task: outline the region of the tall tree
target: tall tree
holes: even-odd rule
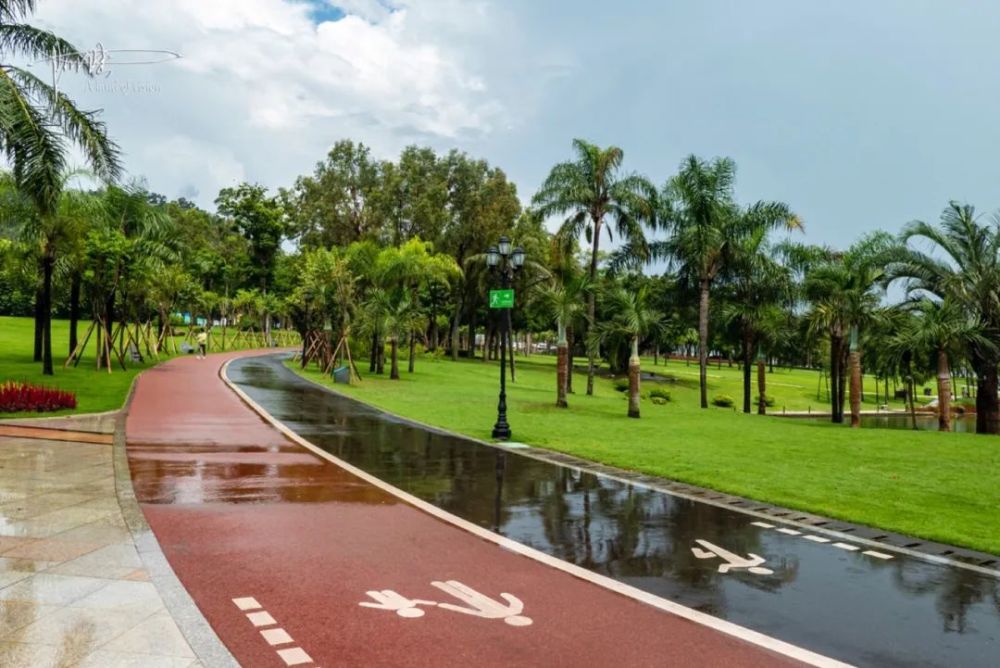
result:
[[[267,195],[267,189],[263,186],[244,183],[234,188],[223,188],[215,201],[220,214],[230,217],[239,231],[249,243],[252,262],[250,270],[256,285],[265,297],[272,285],[281,243],[286,233],[286,222],[283,207],[278,199]],[[270,342],[270,312],[266,312],[264,325],[265,336]]]
[[[974,207],[952,201],[944,211],[937,226],[920,221],[911,222],[904,230],[901,240],[910,244],[906,253],[888,266],[889,278],[904,280],[910,293],[924,293],[959,306],[980,320],[985,341],[1000,341],[1000,213],[994,215],[988,224],[981,224]],[[987,434],[1000,434],[1000,400],[998,396],[998,366],[1000,362],[1000,351],[977,342],[969,342],[968,352],[977,380],[976,405],[976,433]],[[913,244],[921,241],[931,245],[930,253],[916,248]]]
[[[60,195],[65,185],[69,144],[76,146],[95,174],[102,179],[115,180],[120,174],[119,150],[108,137],[105,125],[96,119],[96,112],[82,111],[63,93],[23,68],[7,62],[0,64],[0,146],[10,165],[16,186],[34,203],[38,213],[33,236],[39,240],[39,265],[41,284],[36,312],[41,320],[43,374],[53,375],[51,330],[52,284],[60,242],[66,237],[56,214]],[[83,66],[83,58],[71,44],[52,33],[27,24],[24,20],[35,8],[35,0],[0,0],[0,55],[30,61],[53,59],[58,62]]]
[[[684,160],[677,175],[671,178],[664,188],[661,217],[672,234],[669,240],[654,247],[654,254],[670,257],[680,268],[682,276],[697,287],[699,297],[698,326],[699,342],[700,398],[702,408],[707,408],[707,363],[709,343],[709,321],[710,293],[713,284],[728,262],[735,246],[743,239],[759,230],[770,230],[782,226],[791,229],[801,229],[801,223],[784,203],[762,201],[742,210],[734,202],[735,163],[726,157],[705,161],[692,155]]]
[[[572,239],[584,235],[591,246],[589,273],[591,283],[596,285],[601,234],[606,229],[610,241],[616,232],[621,241],[638,250],[647,247],[642,226],[655,224],[656,193],[651,183],[640,175],[620,173],[624,155],[620,148],[612,146],[604,149],[580,139],[574,139],[575,160],[559,164],[553,168],[532,201],[542,216],[567,215],[559,233]],[[587,394],[592,396],[597,352],[591,347],[588,353],[588,371]],[[596,296],[593,292],[588,295],[588,312],[589,328],[594,326],[596,314]]]

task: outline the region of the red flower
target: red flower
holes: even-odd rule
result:
[[[31,412],[42,412],[55,411],[63,409],[75,409],[77,404],[75,394],[55,388],[51,388],[18,382],[9,381],[0,384],[0,413]]]

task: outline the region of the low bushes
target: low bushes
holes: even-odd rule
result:
[[[725,394],[720,394],[713,397],[712,404],[719,407],[729,408],[733,407],[735,404],[734,398],[729,395]]]
[[[765,407],[773,407],[775,404],[775,399],[771,396],[765,395]],[[760,401],[760,395],[755,395],[753,402],[753,406],[758,406]]]
[[[47,412],[65,409],[75,409],[77,404],[76,397],[74,393],[52,388],[11,381],[0,384],[0,413],[33,412]]]
[[[663,404],[671,400],[671,393],[665,389],[657,387],[650,390],[648,395],[654,404]]]

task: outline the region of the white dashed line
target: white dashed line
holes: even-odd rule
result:
[[[260,632],[269,645],[273,646],[277,645],[288,644],[294,642],[291,636],[282,628],[276,628],[272,629],[267,629]]]
[[[863,554],[884,560],[888,560],[893,558],[892,555],[887,554],[879,552],[873,550],[863,551]]]
[[[245,614],[247,618],[255,627],[274,626],[278,623],[259,603],[255,598],[251,597],[233,598],[232,601],[241,611],[256,610]],[[312,659],[301,647],[292,647],[275,651],[287,666],[294,666],[313,663]],[[264,640],[271,646],[291,644],[294,640],[289,633],[282,628],[276,627],[259,631]]]
[[[268,626],[275,625],[277,622],[269,613],[265,611],[249,613],[246,616],[255,627]]]
[[[311,658],[305,651],[298,647],[288,649],[278,650],[278,654],[282,659],[286,665],[291,666],[313,662]]]
[[[800,536],[805,539],[815,543],[824,544],[831,543],[834,547],[851,552],[862,550],[860,547],[846,543],[840,542],[831,542],[831,539],[816,535],[810,534],[804,535],[801,531],[785,527],[776,527],[765,522],[753,521],[752,525],[767,529],[774,529],[778,532],[786,535],[795,536]],[[894,558],[893,555],[873,550],[865,550],[863,554],[884,560],[890,560]]]
[[[233,603],[242,611],[253,610],[259,610],[262,606],[252,597],[240,598],[232,599]]]

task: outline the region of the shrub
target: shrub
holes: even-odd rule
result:
[[[0,384],[0,412],[8,413],[23,412],[46,412],[64,409],[75,409],[77,404],[75,394],[57,389],[10,381]]]
[[[712,402],[713,405],[726,408],[730,408],[734,406],[735,403],[733,397],[725,394],[720,394],[713,397]]]
[[[773,407],[775,404],[775,399],[771,396],[765,395],[765,407]],[[753,406],[759,406],[760,397],[759,395],[755,395],[753,402]]]
[[[629,389],[629,383],[628,379],[619,379],[614,382],[614,389],[619,392],[627,392]]]
[[[656,405],[662,405],[666,404],[669,400],[669,398],[665,398],[660,396],[651,396],[651,402]]]
[[[653,401],[653,403],[665,403],[671,400],[671,395],[669,391],[662,388],[656,387],[649,391],[649,396]],[[662,401],[655,401],[659,399]]]

